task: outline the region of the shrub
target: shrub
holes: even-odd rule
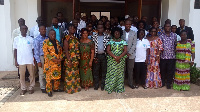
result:
[[[191,83],[194,83],[194,85],[199,77],[200,79],[200,70],[196,67],[196,63],[194,63],[194,64],[190,69],[190,79]]]

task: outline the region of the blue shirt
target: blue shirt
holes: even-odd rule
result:
[[[43,51],[42,47],[43,49],[43,41],[49,37],[43,37],[40,35],[34,39],[34,44],[33,42],[34,50],[34,58],[35,58],[37,63],[41,62],[40,57],[40,56],[44,55]]]
[[[58,28],[54,28],[54,25],[53,27],[56,33],[56,38],[60,43],[61,39],[60,41],[60,37],[59,26]]]
[[[98,38],[97,42],[98,40],[98,48],[97,53],[99,54],[103,54],[104,52],[104,44],[103,43],[104,35],[100,36],[98,36],[97,40]]]

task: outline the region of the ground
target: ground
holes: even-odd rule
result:
[[[91,112],[89,111],[96,112],[156,112],[160,111],[165,112],[200,112],[200,86],[195,85],[191,84],[191,91],[178,91],[171,89],[169,90],[164,87],[157,89],[148,89],[144,90],[141,86],[139,89],[131,89],[127,86],[125,86],[125,92],[120,94],[115,93],[109,94],[105,91],[100,90],[96,91],[92,88],[89,89],[89,91],[82,90],[81,92],[73,94],[68,94],[63,92],[57,93],[53,92],[53,97],[48,97],[47,94],[41,93],[38,82],[37,84],[36,82],[35,93],[31,94],[26,93],[23,97],[19,95],[21,91],[19,88],[19,79],[1,79],[8,74],[12,75],[17,73],[15,72],[0,72],[0,112],[20,112],[27,111],[31,112],[42,111],[46,112],[57,111],[64,111],[71,112],[75,111],[78,112]]]

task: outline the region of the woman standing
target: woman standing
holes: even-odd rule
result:
[[[80,63],[80,67],[81,83],[82,87],[84,87],[86,91],[90,89],[88,88],[93,85],[92,67],[92,63],[94,58],[94,45],[93,40],[92,42],[89,38],[88,40],[88,30],[85,28],[84,27],[81,31],[80,48],[80,58],[81,56]]]
[[[183,30],[180,34],[181,38],[181,41],[178,41],[176,48],[176,67],[174,83],[173,85],[173,89],[178,90],[189,90],[190,88],[190,65],[191,67],[194,63],[195,53],[195,45],[193,41],[190,40],[192,39],[187,39],[187,31]]]
[[[158,87],[162,87],[162,82],[161,77],[159,64],[160,62],[160,54],[163,49],[162,44],[162,43],[161,39],[157,36],[157,32],[156,28],[151,28],[150,31],[150,37],[149,35],[148,39],[150,43],[150,54],[148,58],[147,73],[146,83],[146,87],[151,88],[155,87],[153,88],[157,89]]]
[[[53,82],[53,91],[56,92],[60,92],[61,90],[59,89],[61,74],[61,69],[62,53],[62,49],[60,45],[59,46],[59,41],[56,40],[56,32],[54,30],[50,30],[49,33],[49,38],[45,40],[44,39],[43,45],[43,49],[45,62],[44,65],[44,69],[43,71],[46,77],[46,90],[48,94],[49,97],[52,97],[52,80]]]
[[[121,29],[122,28],[114,27],[111,32],[111,34],[114,38],[109,41],[107,45],[107,54],[108,52],[107,61],[107,71],[105,83],[105,90],[108,91],[109,94],[113,92],[113,91],[117,93],[121,93],[125,91],[124,84],[124,75],[125,59],[127,56],[127,45],[126,41],[123,40],[119,37],[121,37],[123,33]]]
[[[72,24],[68,26],[68,28],[69,34],[65,36],[64,45],[65,54],[66,58],[65,60],[65,64],[64,64],[66,68],[65,73],[64,89],[66,93],[72,94],[77,92],[81,91],[80,82],[79,67],[78,69],[80,56],[79,53],[79,43],[78,38],[74,36],[75,29],[73,24],[72,26]]]
[[[137,38],[136,51],[135,66],[134,65],[136,80],[135,79],[136,86],[134,87],[139,88],[139,84],[141,84],[144,89],[148,89],[147,88],[145,85],[145,81],[147,73],[146,69],[147,69],[146,63],[147,65],[148,61],[148,58],[150,49],[150,45],[149,41],[145,38],[144,39],[145,35],[145,30],[143,29],[139,29],[137,33]]]
[[[158,37],[159,36],[163,34],[162,33],[164,32],[164,30],[160,28],[159,23],[158,21],[154,21],[153,23],[153,27],[156,28],[157,32]]]

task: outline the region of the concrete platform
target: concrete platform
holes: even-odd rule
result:
[[[41,93],[38,82],[34,94],[30,94],[26,93],[25,96],[20,96],[21,89],[18,89],[0,108],[0,112],[34,112],[41,111],[47,112],[60,111],[75,112],[73,111],[80,112],[161,112],[159,111],[166,112],[200,112],[200,86],[195,85],[191,84],[191,91],[178,91],[171,89],[169,90],[164,87],[157,89],[148,89],[144,90],[141,86],[139,89],[131,89],[127,86],[125,86],[125,93],[115,93],[109,94],[105,91],[101,91],[100,89],[96,91],[92,88],[89,89],[89,91],[82,90],[81,92],[73,94],[69,94],[62,92],[57,93],[53,92],[53,97],[48,97],[47,94]],[[0,78],[4,74],[5,76],[5,73],[0,72]],[[3,80],[0,80],[0,84],[2,84]]]

